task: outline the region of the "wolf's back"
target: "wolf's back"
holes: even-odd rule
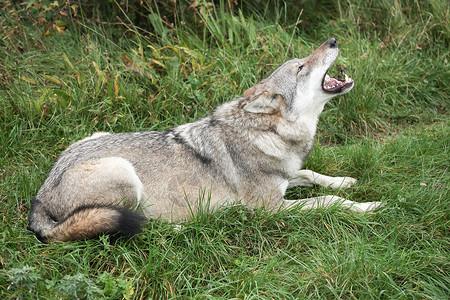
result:
[[[110,234],[113,238],[122,237],[128,237],[140,232],[141,225],[145,219],[142,215],[125,207],[121,207],[112,205],[91,205],[81,206],[75,209],[66,217],[62,220],[58,220],[49,213],[38,199],[33,199],[32,206],[29,218],[29,224],[28,229],[34,232],[39,240],[43,242],[78,240],[93,238],[103,234]]]

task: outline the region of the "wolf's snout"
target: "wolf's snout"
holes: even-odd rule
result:
[[[327,42],[330,46],[330,48],[335,48],[337,47],[337,43],[335,38],[332,38],[327,41]]]

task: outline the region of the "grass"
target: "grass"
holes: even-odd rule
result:
[[[449,124],[449,6],[445,1],[378,1],[367,3],[355,1],[307,1],[300,5],[278,2],[179,1],[150,5],[124,1],[95,4],[84,3],[35,1],[18,5],[7,0],[0,11],[2,34],[0,53],[0,214],[0,293],[7,298],[91,299],[192,298],[258,298],[321,298],[446,299],[450,293],[449,178],[450,135]],[[341,51],[338,61],[357,82],[352,92],[329,103],[321,117],[315,147],[305,166],[324,174],[347,175],[360,179],[356,187],[336,192],[325,188],[293,189],[288,192],[289,199],[332,193],[357,201],[383,201],[387,205],[372,214],[360,215],[339,209],[304,211],[293,209],[272,214],[262,209],[251,211],[239,204],[213,213],[199,212],[178,232],[172,224],[157,220],[149,222],[143,233],[131,239],[110,243],[107,238],[54,245],[42,245],[25,229],[29,203],[59,154],[70,144],[97,131],[161,130],[191,121],[208,114],[215,106],[238,96],[290,57],[302,57],[330,37],[337,38]]]

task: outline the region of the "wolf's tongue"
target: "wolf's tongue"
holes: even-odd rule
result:
[[[352,84],[353,80],[350,78],[344,73],[344,79],[330,77],[327,73],[323,81],[323,89],[328,92],[340,92],[342,88]]]
[[[329,78],[324,84],[324,88],[326,89],[330,89],[335,88],[335,87],[340,85],[340,81],[334,78]]]

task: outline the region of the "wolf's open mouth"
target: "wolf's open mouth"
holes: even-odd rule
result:
[[[343,73],[344,79],[336,77],[337,78],[331,77],[327,74],[326,73],[323,79],[322,86],[322,87],[325,92],[334,93],[339,93],[352,86],[354,80],[349,77],[342,70],[340,75],[342,75]]]

